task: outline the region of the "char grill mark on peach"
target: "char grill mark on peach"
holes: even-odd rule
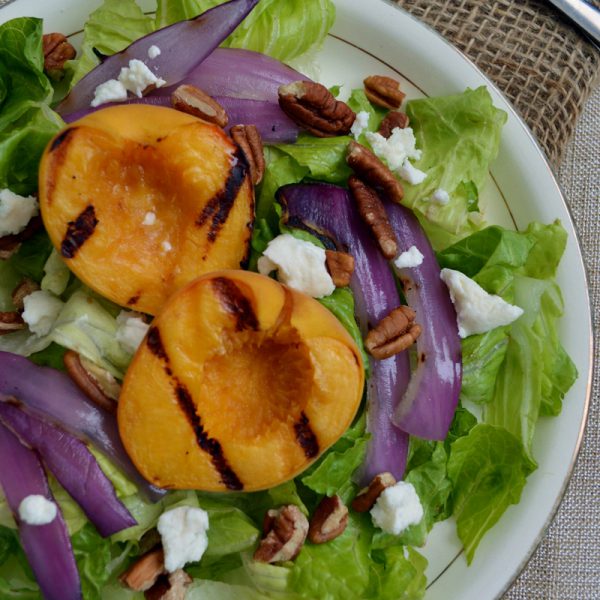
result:
[[[233,281],[224,277],[217,277],[212,282],[212,286],[216,295],[225,311],[235,317],[236,321],[236,330],[237,332],[249,329],[256,331],[259,329],[259,323],[250,301]]]
[[[313,458],[319,454],[319,444],[316,436],[310,426],[309,420],[306,414],[302,411],[299,421],[294,424],[294,429],[296,434],[296,438],[299,444],[302,448],[307,458]]]
[[[64,142],[68,140],[68,139],[77,129],[77,127],[73,127],[66,129],[58,135],[53,140],[50,148],[50,152],[55,152],[59,147],[63,145]]]
[[[248,171],[248,164],[242,152],[238,149],[233,156],[235,162],[230,171],[224,186],[206,205],[196,221],[196,225],[200,227],[210,220],[211,222],[209,230],[207,234],[207,240],[212,243],[215,242],[221,229],[227,220],[241,187],[245,181]]]
[[[141,295],[141,291],[139,292],[138,292],[128,300],[127,301],[127,305],[130,306],[134,306],[140,299]]]
[[[72,259],[78,251],[93,234],[99,221],[96,217],[94,206],[90,204],[79,214],[75,220],[67,222],[67,230],[61,245],[61,255],[66,258]]]
[[[190,424],[194,431],[199,447],[210,456],[213,465],[220,475],[222,483],[230,490],[235,491],[240,491],[245,487],[231,467],[224,455],[222,447],[218,440],[210,437],[204,429],[200,418],[196,411],[191,395],[185,386],[178,381],[176,377],[172,377],[171,381],[174,387],[178,402],[180,407],[186,416]]]
[[[186,386],[174,375],[170,366],[170,359],[164,347],[158,327],[154,326],[150,328],[146,339],[146,343],[149,349],[154,355],[165,363],[164,368],[175,393],[179,406],[193,430],[199,447],[210,456],[213,465],[219,474],[224,485],[231,490],[242,490],[244,486],[225,458],[221,444],[217,439],[211,438],[204,429],[190,393]]]

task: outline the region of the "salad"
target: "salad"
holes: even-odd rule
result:
[[[328,89],[318,83],[313,58],[336,18],[331,0],[187,0],[158,0],[156,14],[146,15],[134,0],[107,0],[88,17],[77,55],[64,36],[44,37],[42,20],[27,16],[0,25],[0,531],[0,598],[421,598],[425,595],[427,562],[419,552],[434,524],[452,517],[469,563],[484,535],[518,499],[537,463],[531,446],[539,418],[557,415],[578,373],[556,334],[564,303],[554,277],[567,240],[561,223],[532,223],[521,233],[487,223],[478,204],[506,117],[483,88],[438,98],[406,99],[397,81],[373,74],[359,90]]]

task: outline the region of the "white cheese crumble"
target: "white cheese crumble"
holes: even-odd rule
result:
[[[173,248],[170,242],[166,240],[163,240],[161,243],[161,247],[163,251],[163,252],[167,253],[172,251]]]
[[[129,60],[129,67],[123,67],[120,72],[118,79],[126,89],[134,94],[138,97],[142,97],[143,93],[149,86],[153,86],[157,88],[163,86],[166,82],[162,79],[158,77],[141,61],[137,59]]]
[[[460,337],[464,338],[474,334],[484,333],[500,326],[508,325],[520,317],[524,312],[522,308],[508,303],[498,296],[489,294],[473,280],[458,271],[450,269],[442,269],[440,277],[448,287],[452,301],[456,309],[458,329]]]
[[[449,203],[450,199],[449,193],[445,190],[441,188],[437,188],[432,195],[431,200],[441,205],[445,205]]]
[[[384,159],[392,171],[398,171],[407,159],[420,160],[422,152],[416,148],[416,141],[413,130],[409,127],[403,128],[395,127],[390,137],[386,138],[379,133],[367,132],[366,137],[374,152],[378,157]]]
[[[423,182],[427,176],[427,174],[413,166],[407,158],[398,171],[397,170],[398,175],[404,180],[413,185],[417,185]]]
[[[394,264],[398,269],[407,268],[411,268],[419,266],[422,264],[424,257],[417,247],[413,245],[407,251],[403,252],[395,259]]]
[[[39,204],[35,197],[30,196],[26,197],[21,196],[14,193],[8,189],[2,189],[0,192],[0,237],[8,235],[17,234],[24,230],[31,219],[39,214]]]
[[[161,536],[164,553],[165,568],[169,572],[173,572],[183,567],[186,563],[199,561],[203,555],[208,545],[207,532],[209,528],[209,522],[208,513],[202,509],[188,506],[182,506],[163,513],[158,520],[157,527],[158,531]]]
[[[156,221],[156,215],[154,212],[150,211],[148,213],[147,211],[142,222],[142,225],[149,226],[153,225]]]
[[[62,309],[64,304],[61,300],[49,292],[44,290],[37,290],[28,295],[23,299],[24,309],[22,317],[27,324],[31,332],[40,337],[48,334],[52,328]]]
[[[413,485],[406,482],[400,481],[393,486],[386,488],[380,495],[370,512],[374,525],[380,528],[385,532],[390,534],[399,535],[408,527],[419,523],[423,517],[424,512],[418,495]]]
[[[115,79],[111,79],[99,85],[95,89],[94,98],[91,103],[91,107],[96,107],[106,103],[123,101],[127,99],[127,90],[121,82]]]
[[[154,59],[158,57],[161,53],[161,51],[159,47],[155,45],[152,45],[148,50],[147,54],[150,59]]]
[[[116,320],[117,324],[116,338],[119,344],[127,351],[134,354],[142,342],[149,328],[148,324],[144,322],[141,314],[133,311],[125,311],[121,311]]]
[[[261,274],[266,275],[273,271],[277,271],[278,280],[292,288],[316,298],[328,296],[335,290],[335,286],[326,266],[326,257],[325,250],[307,241],[298,239],[287,233],[278,236],[270,242],[262,257],[258,260],[258,269]]]
[[[355,139],[358,139],[359,137],[368,126],[369,122],[370,115],[365,111],[361,111],[356,114],[355,120],[351,128],[351,133]]]
[[[18,510],[20,520],[25,523],[36,526],[49,524],[56,518],[58,510],[56,504],[42,495],[34,494],[24,498],[19,505]]]

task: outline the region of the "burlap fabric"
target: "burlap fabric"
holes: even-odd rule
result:
[[[547,3],[533,0],[395,0],[399,5],[435,28],[464,52],[504,91],[536,135],[552,163],[558,168],[558,175],[578,229],[589,274],[594,316],[600,315],[600,149],[600,90],[595,91],[590,101],[584,106],[597,81],[600,68],[600,54]],[[600,369],[597,369],[587,430],[578,462],[562,506],[530,563],[505,595],[504,600],[600,600]],[[600,340],[596,340],[595,363],[600,364]],[[0,0],[0,6],[15,0]]]

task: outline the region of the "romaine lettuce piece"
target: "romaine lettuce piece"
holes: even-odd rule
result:
[[[335,19],[335,6],[330,0],[262,0],[257,6],[226,41],[223,45],[229,47],[243,48],[264,53],[283,61],[295,58],[320,45],[331,27]],[[156,23],[157,28],[185,19],[192,18],[226,0],[158,0]]]

